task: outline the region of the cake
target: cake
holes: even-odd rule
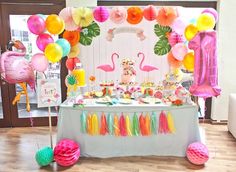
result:
[[[135,82],[136,78],[136,72],[134,68],[135,62],[132,60],[128,58],[124,58],[126,59],[123,59],[121,64],[122,68],[122,71],[121,80],[120,84],[125,85],[133,85],[137,82]]]

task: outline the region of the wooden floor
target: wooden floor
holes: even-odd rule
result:
[[[50,166],[43,168],[39,167],[34,159],[34,155],[38,148],[49,145],[48,127],[20,128],[0,129],[0,172],[22,172],[43,171],[47,172],[52,171],[61,171],[84,172],[93,172],[97,171],[102,172],[157,172],[164,171],[168,172],[173,171],[197,171],[220,172],[236,172],[236,141],[228,131],[226,125],[221,125],[201,124],[202,129],[205,131],[206,143],[210,152],[210,159],[205,166],[195,166],[189,163],[185,158],[167,157],[157,157],[153,156],[143,157],[136,157],[114,158],[105,159],[91,158],[81,158],[77,164],[69,168],[64,168],[57,166],[55,162]],[[54,143],[55,145],[55,131],[53,132]]]

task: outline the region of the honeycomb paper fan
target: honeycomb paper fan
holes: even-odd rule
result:
[[[88,8],[80,7],[81,8],[76,8],[72,10],[72,16],[74,21],[78,26],[82,27],[86,27],[90,25],[93,21],[94,17],[93,19],[93,14],[92,10]]]
[[[78,27],[74,21],[72,17],[72,9],[74,8],[70,7],[65,7],[67,8],[62,9],[59,14],[60,17],[64,20],[65,26],[65,30],[72,31],[77,30]]]

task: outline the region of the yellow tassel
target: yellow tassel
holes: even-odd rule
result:
[[[129,115],[126,115],[125,120],[126,124],[126,128],[127,134],[128,136],[132,136],[131,127]]]
[[[116,114],[114,117],[114,132],[115,136],[119,136],[120,135],[119,122],[118,117]]]
[[[176,129],[175,129],[173,117],[171,113],[169,111],[167,114],[168,127],[171,133],[175,133]]]
[[[145,122],[147,135],[150,135],[151,133],[150,128],[151,130],[150,125],[150,116],[148,112],[145,117]]]
[[[92,117],[92,134],[94,135],[98,135],[99,133],[98,120],[97,114],[93,114]]]
[[[87,133],[91,135],[92,135],[92,119],[91,114],[88,114],[86,122],[87,124]]]

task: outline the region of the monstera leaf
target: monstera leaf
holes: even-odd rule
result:
[[[87,27],[88,31],[88,33],[90,36],[95,37],[100,35],[100,28],[98,24],[94,22],[92,24]]]
[[[160,39],[155,45],[154,49],[154,53],[158,55],[164,55],[168,53],[170,51],[171,47],[169,44],[167,39]]]
[[[158,24],[157,23],[154,27],[154,31],[157,36],[161,39],[165,39],[166,37],[166,35],[169,31],[169,33],[173,30],[168,26],[162,26]]]
[[[87,27],[83,27],[81,32],[80,35],[80,43],[85,46],[87,46],[91,45],[93,37],[99,36],[100,34],[100,29],[98,24],[94,22]]]

